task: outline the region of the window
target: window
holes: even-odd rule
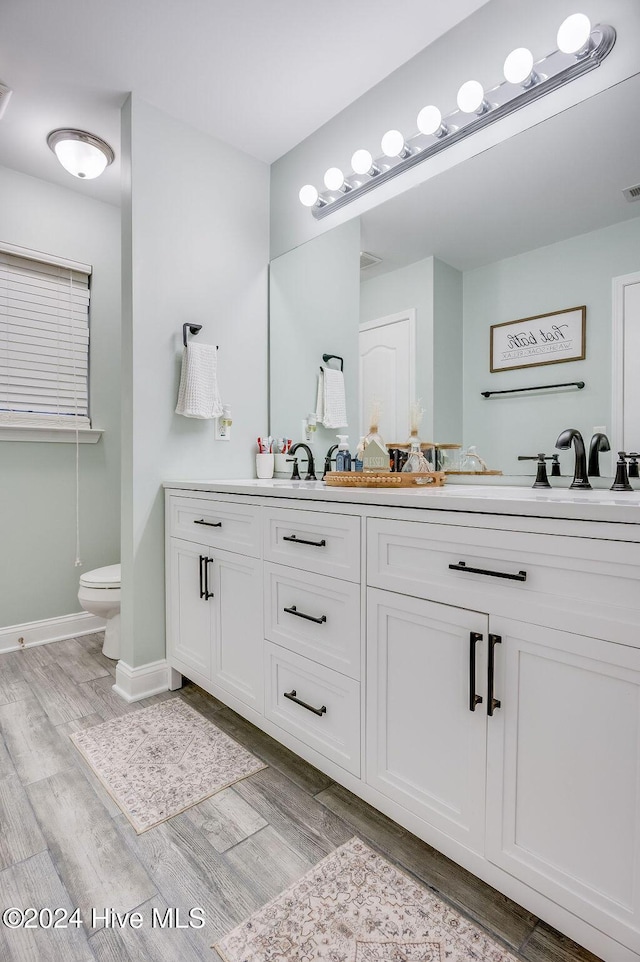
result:
[[[89,429],[88,388],[90,267],[7,245],[0,245],[0,427],[53,428]]]

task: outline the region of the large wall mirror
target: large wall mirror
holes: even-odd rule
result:
[[[640,272],[640,201],[630,201],[622,191],[640,182],[640,126],[635,122],[640,86],[637,75],[492,148],[272,261],[270,320],[270,432],[300,440],[302,419],[316,408],[317,373],[324,353],[343,356],[351,449],[364,429],[372,389],[382,398],[388,441],[404,441],[408,431],[407,397],[421,398],[425,412],[421,433],[423,440],[476,446],[489,466],[511,476],[534,472],[531,463],[518,461],[518,455],[553,453],[557,435],[567,427],[579,427],[588,442],[594,429],[617,430],[611,419],[620,419],[613,393],[624,396],[611,371],[630,369],[628,353],[623,368],[615,357],[612,293],[617,279]],[[586,307],[585,359],[490,372],[490,332],[491,326],[582,306]],[[397,358],[394,369],[366,366],[371,344]],[[317,430],[316,451],[322,457],[337,432]],[[560,454],[564,475],[571,472],[572,453]],[[584,382],[584,387],[544,388],[564,382]],[[612,473],[612,456],[603,457],[603,475]],[[541,388],[484,397],[483,392],[512,391],[519,388]],[[637,450],[640,440],[627,435],[624,443]],[[551,330],[553,317],[536,327]]]

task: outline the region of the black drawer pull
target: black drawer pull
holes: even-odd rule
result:
[[[481,704],[483,700],[482,696],[478,695],[475,690],[476,686],[476,643],[483,639],[483,635],[472,631],[470,635],[469,660],[469,711],[474,712],[477,705]]]
[[[291,607],[285,607],[283,610],[287,613],[300,617],[318,624],[326,623],[327,619],[326,615],[322,615],[321,617],[317,617],[298,611],[296,606],[292,605]]]
[[[488,716],[493,716],[494,710],[501,707],[501,701],[494,697],[495,654],[494,650],[496,645],[502,642],[501,636],[493,634],[489,634],[488,639],[489,643],[488,656],[488,685],[487,712]]]
[[[472,567],[467,566],[463,560],[456,564],[449,564],[449,569],[463,572],[464,573],[471,573],[484,575],[504,579],[518,581],[522,582],[526,581],[527,575],[526,571],[521,571],[515,574]]]
[[[327,712],[326,706],[323,705],[320,709],[314,707],[301,700],[296,697],[296,691],[295,689],[290,692],[284,692],[284,697],[319,716],[321,716]]]
[[[216,527],[222,527],[222,521],[220,521],[215,523],[211,522],[202,519],[200,520],[194,520],[193,523],[207,526]]]
[[[327,546],[325,538],[318,542],[306,540],[299,538],[295,535],[290,536],[283,536],[283,540],[295,543],[319,547]]]

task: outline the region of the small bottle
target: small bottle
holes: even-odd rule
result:
[[[339,444],[336,456],[336,471],[341,472],[346,472],[351,471],[351,457],[348,446],[348,436],[342,435],[338,435]]]
[[[363,472],[363,458],[365,443],[365,438],[361,436],[356,452],[354,463],[354,470],[357,472]]]

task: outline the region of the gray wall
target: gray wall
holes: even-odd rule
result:
[[[348,434],[352,452],[358,444],[358,329],[360,226],[355,220],[272,261],[270,267],[270,430],[273,435],[301,440],[301,420],[316,409],[318,374],[324,352],[344,357],[345,387],[349,427],[338,430]],[[314,443],[316,455],[322,459],[329,446],[336,442],[337,431],[318,427]]]
[[[589,441],[594,426],[611,428],[611,387],[612,277],[637,270],[640,265],[640,218],[510,258],[464,274],[464,444],[477,444],[480,453],[492,466],[510,474],[523,472],[516,459],[518,454],[553,453],[556,438],[562,429],[577,426]],[[582,305],[587,306],[586,357],[583,361],[489,374],[489,325]],[[482,400],[480,391],[584,379],[585,389],[534,396],[528,395]],[[563,465],[569,473],[573,455],[561,454]]]
[[[255,437],[264,429],[267,406],[267,288],[269,192],[268,166],[170,117],[134,97],[123,108],[124,201],[123,206],[123,309],[122,658],[132,668],[165,657],[164,595],[164,524],[162,484],[164,480],[253,476]],[[219,381],[223,400],[232,406],[233,424],[231,442],[214,442],[214,422],[184,418],[174,413],[179,377],[182,325],[186,321],[203,324],[199,342],[219,345]]]
[[[0,585],[0,627],[20,624],[81,611],[76,597],[80,572],[119,561],[120,383],[120,217],[117,209],[67,189],[0,167],[0,240],[93,265],[90,323],[90,406],[93,425],[105,431],[99,443],[80,445],[81,537],[82,568],[75,568],[75,447],[70,443],[0,442]]]
[[[565,17],[575,12],[575,0],[492,0],[401,67],[277,161],[271,168],[271,253],[274,257],[360,214],[488,148],[637,72],[637,46],[640,33],[640,4],[627,0],[581,0],[580,9],[595,23],[610,22],[618,31],[616,44],[611,54],[597,70],[498,122],[346,206],[318,222],[298,200],[299,187],[309,182],[321,189],[325,170],[336,165],[349,174],[351,155],[356,148],[365,147],[379,157],[381,135],[392,126],[410,136],[416,132],[416,114],[428,101],[440,105],[444,114],[455,107],[456,92],[463,81],[475,77],[489,87],[501,80],[504,57],[514,48],[526,44],[537,59],[554,48],[557,28]]]
[[[463,336],[463,273],[434,257],[434,375],[433,382],[435,418],[434,439],[441,443],[460,443],[462,439],[463,417],[463,371],[462,358]]]

